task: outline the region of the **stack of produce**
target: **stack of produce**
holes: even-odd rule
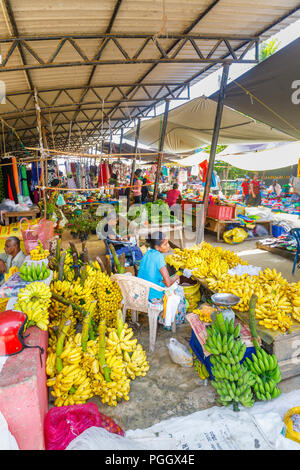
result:
[[[30,251],[30,256],[32,260],[41,260],[46,259],[49,255],[50,254],[49,250],[44,250],[42,243],[39,240],[39,245],[34,249]]]
[[[211,384],[217,391],[220,396],[218,400],[221,404],[227,406],[233,403],[233,409],[237,412],[239,403],[246,407],[252,407],[254,403],[253,395],[251,387],[255,382],[254,375],[241,363],[246,351],[246,345],[238,338],[240,333],[240,323],[235,328],[234,320],[228,321],[228,319],[224,322],[223,313],[217,313],[215,322],[208,329],[208,337],[205,345],[205,349],[212,354],[210,358],[212,365],[212,373],[216,379]]]
[[[252,335],[252,340],[255,347],[256,353],[252,355],[252,361],[248,358],[246,358],[246,364],[248,368],[255,376],[255,383],[253,387],[256,397],[260,400],[270,400],[279,396],[281,392],[277,385],[282,380],[281,372],[275,354],[270,355],[260,347],[257,340],[257,336],[255,316],[255,307],[258,299],[254,294],[250,300],[249,314],[251,335]]]
[[[50,275],[50,270],[44,262],[43,262],[41,267],[38,263],[36,266],[33,262],[30,266],[26,262],[21,266],[20,271],[20,278],[28,282],[34,282],[34,281],[47,279]]]
[[[193,271],[193,276],[201,279],[211,277],[218,279],[228,272],[229,269],[233,268],[239,264],[247,265],[248,263],[242,260],[234,253],[229,250],[225,250],[219,247],[213,247],[208,243],[204,242],[196,247],[196,245],[191,248],[185,248],[184,250],[174,249],[174,254],[166,256],[166,263],[178,270],[189,269]]]
[[[240,327],[238,323],[235,328],[234,321],[224,320],[222,313],[217,313],[215,321],[212,326],[208,328],[208,336],[205,347],[211,354],[210,358],[212,365],[212,373],[215,379],[212,384],[220,396],[218,401],[225,406],[232,404],[235,411],[238,411],[238,405],[239,403],[246,407],[252,407],[254,403],[255,399],[262,400],[270,400],[278,397],[282,393],[277,384],[281,381],[281,373],[278,365],[276,356],[274,354],[270,355],[260,347],[257,340],[257,336],[255,324],[255,308],[257,297],[253,295],[250,301],[250,327],[253,344],[255,348],[255,354],[252,354],[252,359],[247,358],[243,361],[246,350],[246,345],[239,339]]]
[[[53,388],[51,393],[55,398],[55,406],[63,406],[84,403],[90,398],[96,395],[101,397],[101,401],[115,407],[122,400],[129,400],[130,382],[137,377],[146,375],[149,368],[145,352],[133,337],[133,331],[127,324],[123,324],[121,311],[118,312],[118,319],[117,328],[106,329],[105,320],[100,320],[97,338],[90,340],[89,336],[91,325],[91,320],[96,303],[91,303],[83,322],[82,333],[70,334],[71,321],[69,317],[72,309],[68,309],[68,312],[62,320],[59,329],[56,340],[52,342],[48,350],[46,372],[49,377],[47,385]]]
[[[48,327],[49,323],[49,308],[51,301],[51,290],[45,283],[41,282],[34,282],[19,291],[17,303],[15,304],[14,308],[26,314],[28,318],[25,326],[26,330],[30,325],[35,325],[42,330],[46,331]]]
[[[300,297],[300,293],[299,284],[290,284],[275,269],[271,270],[269,268],[260,272],[258,276],[252,276],[245,274],[241,275],[225,275],[220,279],[216,280],[211,278],[207,280],[209,288],[214,292],[225,293],[231,293],[240,297],[241,301],[233,308],[242,312],[248,312],[250,300],[252,293],[256,294],[258,298],[256,312],[256,317],[259,321],[259,324],[266,328],[283,332],[287,331],[293,323],[292,316],[297,321],[297,302]]]
[[[58,274],[54,273],[53,281],[51,284],[51,290],[53,294],[50,312],[50,317],[54,320],[60,319],[61,314],[64,310],[64,305],[56,299],[56,296],[62,297],[83,308],[89,305],[91,301],[97,300],[96,308],[93,314],[93,319],[98,322],[101,318],[105,318],[108,326],[116,326],[116,315],[117,311],[120,307],[122,296],[120,289],[117,283],[111,280],[110,276],[100,270],[100,266],[96,263],[92,265],[87,265],[84,270],[82,267],[80,274],[76,281],[58,280]],[[80,322],[83,318],[81,311],[77,310],[74,314]]]

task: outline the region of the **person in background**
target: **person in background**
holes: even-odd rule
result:
[[[26,256],[21,249],[20,242],[19,238],[13,236],[6,239],[5,246],[5,253],[0,253],[0,271],[1,277],[4,277],[4,273],[7,273],[11,267],[15,266],[20,269],[23,264],[25,260]]]
[[[281,187],[277,182],[277,180],[274,180],[272,184],[268,189],[269,192],[271,193],[275,193],[277,198],[278,197],[279,197],[281,193]]]
[[[147,178],[143,178],[142,183],[143,185],[141,191],[141,201],[143,202],[147,202],[148,194],[149,194],[149,190],[148,186],[146,186],[148,182],[148,180]]]
[[[168,191],[166,201],[170,208],[176,204],[177,202],[180,203],[182,199],[182,196],[180,191],[178,188],[178,183],[175,183],[172,189]]]
[[[261,191],[260,182],[258,179],[258,174],[255,174],[249,185],[249,193],[248,204],[252,206],[256,206],[260,205],[261,201]]]
[[[158,231],[151,234],[147,240],[150,245],[150,249],[146,252],[141,261],[138,274],[139,278],[149,281],[161,287],[167,288],[172,286],[175,282],[179,280],[179,275],[170,276],[166,264],[164,256],[170,249],[168,239],[164,233]],[[180,296],[180,302],[177,310],[176,319],[176,324],[180,324],[185,322],[186,314],[186,303],[182,286],[178,286],[173,293]],[[164,292],[158,291],[150,287],[149,294],[149,302],[158,303],[163,301]],[[164,323],[163,314],[161,314],[158,321],[163,324]]]
[[[242,189],[242,203],[243,201],[246,205],[249,197],[250,180],[250,177],[247,175],[246,175],[244,180],[241,185]]]
[[[116,187],[118,184],[118,178],[116,173],[112,173],[109,179],[109,185]],[[118,193],[118,191],[114,189],[113,190],[109,192],[112,196],[116,198]]]
[[[133,184],[134,188],[133,186],[134,203],[136,204],[140,204],[142,201],[142,182],[141,177],[142,171],[141,169],[137,169],[134,174]]]

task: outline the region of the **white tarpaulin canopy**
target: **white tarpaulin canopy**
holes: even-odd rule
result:
[[[272,149],[241,154],[229,155],[222,155],[222,152],[216,156],[216,160],[224,162],[241,169],[252,171],[264,171],[283,168],[297,164],[300,157],[300,141],[285,145],[281,145]]]
[[[297,164],[300,157],[300,142],[276,145],[269,149],[252,152],[247,151],[239,153],[228,153],[229,148],[230,146],[223,151],[216,155],[216,161],[222,161],[240,169],[251,171],[264,171],[283,168]],[[193,166],[198,165],[205,160],[209,158],[209,154],[203,151],[201,151],[183,159],[173,160],[177,163],[183,166]],[[242,146],[240,146],[240,152]]]
[[[164,147],[164,151],[171,153],[180,153],[192,151],[198,148],[211,144],[217,107],[217,103],[206,97],[200,97],[190,101],[185,104],[174,109],[169,112]],[[218,143],[226,145],[230,144],[249,143],[278,142],[288,142],[295,141],[295,138],[274,129],[264,124],[257,122],[251,118],[247,117],[232,109],[224,106]],[[160,137],[161,125],[162,116],[155,117],[157,118],[142,121],[140,131],[139,142],[153,148],[158,149]],[[124,136],[130,140],[135,140],[136,128],[133,128]]]

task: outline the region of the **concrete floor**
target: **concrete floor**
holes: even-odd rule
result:
[[[101,412],[115,419],[124,430],[141,428],[145,428],[169,417],[188,415],[199,410],[215,406],[217,397],[215,390],[210,384],[204,385],[193,368],[184,368],[173,363],[170,358],[167,345],[173,334],[164,330],[162,326],[158,324],[156,347],[154,353],[148,357],[150,364],[150,370],[146,376],[131,382],[130,400],[121,404],[114,408],[102,404],[96,397],[91,400],[97,404]],[[238,245],[228,245],[224,243],[216,243],[215,235],[206,235],[205,240],[213,245],[234,251],[251,264],[260,266],[264,268],[268,267],[281,271],[283,276],[290,282],[300,281],[300,270],[296,270],[295,276],[291,276],[292,262],[279,256],[257,249],[254,240],[246,241]],[[149,336],[148,322],[145,314],[141,314],[139,320],[141,327],[137,334],[138,340],[148,352]],[[175,337],[181,342],[187,345],[191,335],[191,326],[188,323],[178,326]],[[283,392],[288,392],[300,388],[300,376],[283,381],[280,385]],[[101,254],[102,250],[101,242],[94,237],[87,242],[87,244],[91,257]],[[64,245],[67,246],[67,236],[64,241]],[[194,244],[186,241],[187,246]]]

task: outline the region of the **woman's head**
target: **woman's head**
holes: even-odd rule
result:
[[[178,189],[178,183],[174,183],[173,186],[174,191],[175,190]]]
[[[168,239],[164,233],[162,232],[155,232],[151,234],[150,234],[147,241],[152,249],[156,249],[158,251],[162,253],[165,253],[169,251],[169,243]]]
[[[140,177],[142,173],[142,170],[141,169],[137,169],[135,172],[135,175],[138,177]]]

